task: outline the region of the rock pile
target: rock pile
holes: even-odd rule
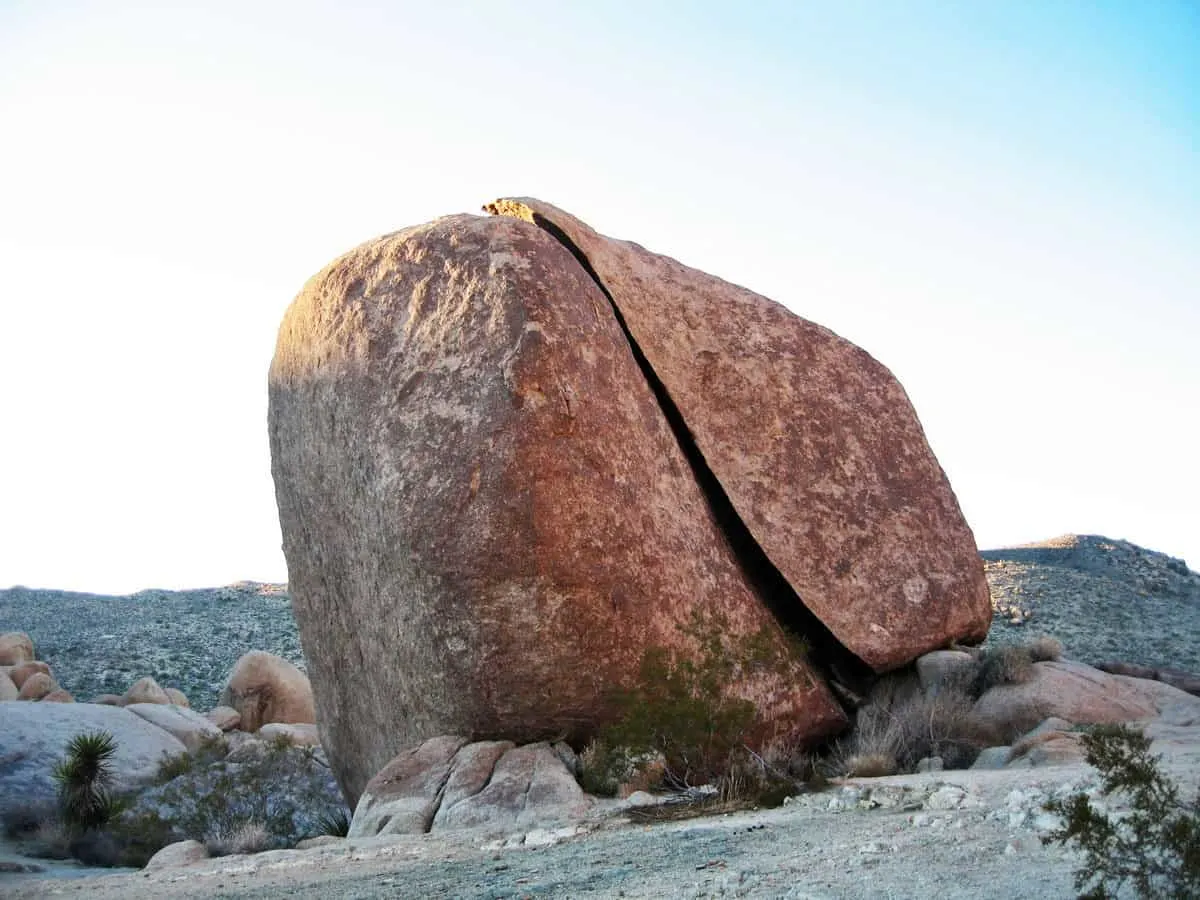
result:
[[[610,717],[612,690],[633,686],[646,653],[659,647],[686,660],[714,633],[747,664],[734,667],[727,690],[756,704],[758,738],[816,739],[846,723],[829,683],[897,666],[950,641],[983,639],[990,617],[987,589],[971,535],[901,386],[868,354],[771,301],[633,245],[603,238],[566,213],[534,200],[493,203],[494,218],[452,216],[372,241],[333,263],[308,284],[284,317],[269,380],[272,462],[293,600],[327,747],[344,790],[353,802],[398,748],[447,734],[528,742],[564,736],[578,745]]]

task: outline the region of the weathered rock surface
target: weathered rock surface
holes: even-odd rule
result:
[[[257,733],[260,738],[267,741],[284,739],[294,746],[320,746],[318,730],[316,724],[301,724],[269,723],[261,727]]]
[[[1068,661],[1035,663],[1033,677],[1025,683],[995,687],[981,696],[972,709],[971,716],[983,726],[1014,735],[1026,733],[1048,718],[1057,717],[1075,724],[1091,724],[1145,721],[1166,718],[1179,724],[1189,724],[1194,719],[1200,721],[1200,699],[1161,683],[1107,674],[1084,664]]]
[[[497,834],[509,834],[582,820],[594,802],[585,795],[559,755],[546,742],[518,747],[507,741],[468,742],[459,736],[439,736],[399,755],[369,782],[356,808],[348,836],[354,838],[391,834],[413,834],[452,829],[475,829]]]
[[[0,702],[15,701],[19,698],[19,689],[6,672],[0,671]]]
[[[64,689],[60,688],[56,688],[41,698],[41,702],[67,703],[71,703],[75,702],[73,695]]]
[[[447,732],[528,742],[564,735],[580,742],[609,715],[608,691],[632,684],[645,650],[656,645],[690,655],[697,645],[678,628],[698,618],[734,642],[762,640],[779,663],[736,681],[731,690],[757,703],[765,730],[813,738],[841,727],[845,717],[821,680],[794,653],[733,552],[603,293],[564,246],[544,231],[517,219],[455,216],[378,239],[344,256],[310,281],[283,319],[270,378],[270,431],[273,467],[293,604],[316,696],[323,742],[351,801],[401,747]]]
[[[1165,667],[1151,667],[1121,662],[1097,663],[1096,668],[1109,673],[1162,682],[1190,694],[1200,696],[1200,676],[1177,669]]]
[[[151,704],[168,705],[172,702],[166,692],[153,677],[146,676],[133,683],[125,692],[122,705],[137,704]]]
[[[34,647],[30,636],[23,632],[6,632],[0,635],[0,665],[7,666],[15,666],[35,659]]]
[[[53,677],[50,667],[43,661],[31,660],[12,666],[8,673],[9,677],[19,690],[24,683],[30,676],[39,672]]]
[[[706,461],[751,534],[807,607],[848,648],[877,670],[892,669],[953,640],[983,640],[991,619],[990,598],[974,539],[904,390],[888,370],[861,349],[766,298],[626,242],[605,238],[571,215],[543,202],[522,197],[490,204],[487,211],[535,222],[564,236],[582,253],[620,312],[636,344],[674,402]]]
[[[190,701],[183,692],[175,688],[168,687],[164,689],[165,692],[172,705],[187,708],[191,707]]]
[[[189,865],[211,858],[208,850],[202,842],[195,840],[187,840],[171,843],[164,847],[152,856],[144,868],[147,872],[167,868],[175,868]]]
[[[18,700],[36,701],[40,700],[56,690],[58,686],[52,677],[44,672],[37,671],[27,676],[23,682],[18,694]]]
[[[223,732],[231,731],[237,728],[241,720],[241,716],[235,709],[225,706],[218,706],[204,714],[206,719],[216,726]]]
[[[312,687],[307,676],[288,660],[263,651],[252,651],[242,656],[234,666],[221,697],[220,705],[236,710],[240,714],[239,729],[253,732],[270,723],[300,723],[313,724],[316,720]]]
[[[117,750],[112,762],[115,786],[131,786],[152,778],[163,756],[185,753],[185,746],[170,734],[122,708],[82,703],[5,703],[0,706],[0,797],[35,801],[52,799],[56,794],[51,772],[71,739],[81,733],[102,730],[113,734]]]
[[[205,717],[188,708],[175,705],[165,705],[154,703],[130,703],[123,708],[158,727],[163,729],[175,737],[190,751],[196,751],[206,744],[221,737],[222,731]]]

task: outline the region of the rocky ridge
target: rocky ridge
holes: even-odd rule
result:
[[[988,644],[1020,643],[1035,633],[1046,633],[1063,640],[1071,657],[1093,665],[1117,661],[1200,672],[1200,574],[1190,570],[1185,561],[1123,541],[1096,535],[1069,535],[1015,547],[981,551],[995,612]]]

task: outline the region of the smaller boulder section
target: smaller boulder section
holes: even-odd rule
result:
[[[312,688],[307,676],[291,662],[273,654],[262,651],[251,651],[241,656],[232,670],[220,699],[220,706],[232,708],[240,715],[239,729],[253,733],[268,723],[312,724],[316,722]]]

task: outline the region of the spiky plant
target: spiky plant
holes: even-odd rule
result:
[[[117,813],[118,805],[109,792],[112,779],[112,759],[117,750],[113,734],[103,731],[80,733],[67,744],[67,756],[55,766],[52,774],[58,786],[59,811],[64,825],[73,830],[83,832],[102,827]]]

